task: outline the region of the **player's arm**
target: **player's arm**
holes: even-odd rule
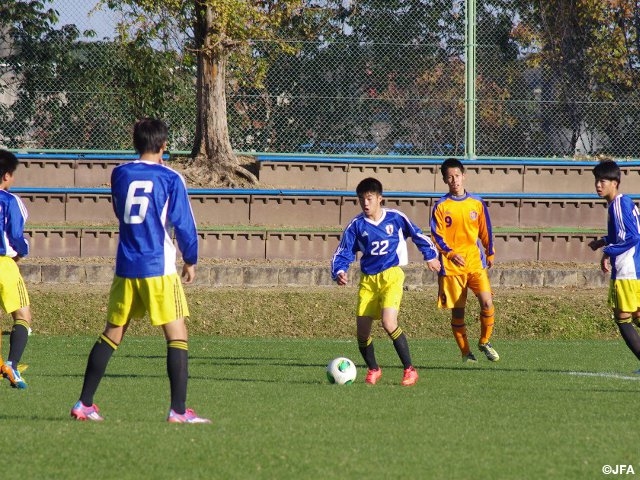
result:
[[[8,241],[11,246],[17,253],[16,261],[29,254],[29,244],[24,235],[24,230],[26,210],[19,200],[12,197],[8,204],[7,222],[5,227]]]
[[[344,230],[339,244],[331,260],[331,273],[332,279],[338,283],[338,285],[346,285],[347,281],[347,272],[349,267],[356,257],[356,235],[355,228],[352,223]]]
[[[185,284],[188,284],[192,283],[195,278],[195,265],[186,263],[183,265],[182,274],[182,279]]]
[[[616,236],[616,241],[603,247],[603,254],[610,257],[619,255],[640,244],[640,232],[638,224],[638,212],[632,200],[625,196],[621,201],[619,209],[614,209],[615,213],[613,217],[613,221],[615,226]]]
[[[443,211],[437,205],[433,208],[430,224],[431,234],[436,247],[442,256],[446,258],[456,265],[461,266],[465,266],[464,257],[456,253],[452,247],[448,245],[445,239],[445,229],[450,226],[452,221],[451,217],[445,215]]]
[[[611,269],[610,259],[609,255],[605,254],[604,253],[601,257],[600,262],[600,266],[601,270],[605,273],[609,273]]]
[[[486,203],[481,200],[482,208],[482,214],[479,219],[479,225],[478,236],[485,250],[486,262],[489,269],[494,263],[495,250],[494,249],[492,227],[490,217]]]
[[[431,234],[434,242],[437,248],[444,256],[453,251],[447,244],[445,240],[445,221],[443,212],[436,205],[432,212],[430,223]]]
[[[593,251],[599,250],[598,249],[603,247],[607,244],[604,236],[600,238],[590,241],[588,245]]]
[[[427,267],[432,271],[439,271],[441,266],[438,256],[438,251],[431,239],[422,232],[422,230],[407,217],[403,215],[402,217],[405,223],[404,229],[406,234],[411,237],[414,243],[423,255],[424,260],[427,262]]]
[[[594,251],[604,247],[609,244],[614,242],[615,239],[611,239],[608,233],[607,234],[590,242],[589,242],[588,246]],[[610,206],[609,205],[608,210],[611,220],[615,217]]]
[[[196,265],[198,258],[198,234],[195,219],[191,207],[186,186],[182,177],[177,175],[174,181],[174,188],[169,200],[168,213],[168,217],[174,227],[176,239],[185,264],[192,265]]]

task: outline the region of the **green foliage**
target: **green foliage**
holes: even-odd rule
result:
[[[130,44],[125,46],[109,41],[80,41],[80,31],[73,25],[54,28],[57,17],[55,10],[45,10],[46,2],[11,2],[3,3],[0,24],[4,26],[2,40],[11,47],[4,53],[4,61],[1,72],[10,72],[21,85],[10,85],[19,93],[14,105],[0,113],[0,130],[9,137],[7,144],[14,147],[30,146],[57,149],[130,149],[130,132],[125,126],[142,116],[182,118],[195,115],[192,61],[178,59],[176,51],[161,51],[142,45]],[[172,131],[177,143],[187,130],[193,131],[193,120],[185,127],[176,123],[172,124]],[[111,143],[105,145],[104,138],[111,138]],[[85,36],[94,36],[93,32],[83,32]]]
[[[204,122],[198,115],[198,101],[213,102],[196,88],[214,75],[197,70],[197,58],[218,65],[226,74],[228,135],[235,150],[295,152],[303,148],[313,153],[356,153],[436,155],[464,154],[465,82],[465,2],[386,0],[331,1],[301,0],[274,1],[214,0],[101,0],[98,4],[121,14],[117,41],[86,42],[92,32],[79,32],[75,26],[54,27],[58,18],[49,0],[31,1],[5,0],[0,7],[0,39],[1,73],[14,82],[4,89],[20,95],[16,104],[0,107],[0,134],[9,147],[100,149],[130,148],[128,126],[137,116],[150,115],[166,118],[171,126],[171,149],[190,150]],[[516,0],[486,0],[477,5],[477,154],[481,156],[573,156],[580,147],[586,155],[601,153],[616,157],[637,156],[640,135],[638,23],[637,4],[629,0],[606,2],[594,0],[535,2]],[[219,101],[206,115],[218,114],[225,105]],[[395,143],[412,145],[410,153],[396,148]],[[216,126],[223,137],[227,129]]]
[[[557,126],[569,131],[567,153],[573,153],[581,137],[607,134],[609,140],[603,148],[612,156],[636,155],[628,147],[629,143],[623,139],[627,134],[638,135],[637,114],[624,110],[624,104],[635,106],[631,109],[637,112],[637,88],[640,82],[637,3],[633,1],[602,2],[595,0],[579,0],[572,2],[554,1],[533,3],[522,9],[522,26],[514,31],[514,37],[524,49],[532,53],[526,58],[528,64],[544,71],[549,79],[543,91],[543,98],[548,104],[543,115],[554,119]],[[613,104],[608,114],[602,115],[602,106],[599,102],[612,100]]]

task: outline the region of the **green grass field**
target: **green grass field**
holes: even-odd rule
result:
[[[603,465],[631,464],[640,472],[637,428],[633,414],[640,389],[640,377],[630,374],[638,365],[621,340],[496,340],[495,345],[503,359],[494,365],[483,359],[475,366],[463,366],[452,339],[410,340],[414,361],[421,374],[420,383],[409,389],[398,385],[402,371],[389,339],[376,337],[377,354],[385,375],[375,388],[364,384],[364,368],[359,368],[356,384],[349,386],[329,385],[325,376],[324,366],[332,357],[346,355],[362,365],[355,342],[346,340],[191,337],[188,405],[213,419],[213,425],[171,425],[164,422],[168,407],[168,383],[165,372],[165,347],[161,336],[135,336],[127,338],[113,358],[96,398],[106,421],[100,424],[71,421],[68,411],[78,397],[87,356],[96,336],[63,337],[37,334],[31,337],[26,354],[28,390],[13,390],[5,380],[0,385],[0,436],[3,440],[2,478],[49,479],[363,479],[413,478],[571,479],[602,478]]]

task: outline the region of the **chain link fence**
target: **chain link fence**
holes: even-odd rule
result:
[[[290,42],[296,53],[270,58],[264,88],[246,87],[230,74],[227,96],[229,130],[232,146],[239,151],[294,153],[460,156],[465,155],[465,27],[463,2],[425,1],[419,10],[402,9],[399,1],[395,12],[375,1],[362,1],[331,24],[331,30],[314,42]],[[139,88],[146,88],[145,78],[133,77],[122,48],[113,41],[118,16],[105,10],[98,18],[74,14],[75,35],[58,25],[59,33],[47,36],[46,50],[21,51],[27,68],[16,74],[9,62],[2,63],[0,82],[0,144],[16,149],[109,150],[130,149],[130,126],[140,111],[159,114],[171,124],[171,151],[191,151],[196,111],[194,69],[178,62],[161,74],[171,85],[157,91],[158,105],[139,105]],[[478,3],[476,102],[476,155],[483,157],[572,157],[602,154],[617,157],[636,157],[640,144],[640,102],[636,88],[620,88],[609,81],[604,96],[602,84],[588,78],[569,76],[556,64],[541,57],[539,50],[518,40],[512,32],[535,29],[523,18],[488,1]],[[85,0],[65,0],[64,12],[87,12]],[[0,61],[15,48],[5,34],[0,45]],[[87,28],[97,30],[95,38],[82,35]],[[268,50],[260,41],[253,42],[257,52]]]

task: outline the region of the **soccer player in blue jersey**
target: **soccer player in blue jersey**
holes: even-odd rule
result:
[[[412,386],[418,381],[418,374],[413,365],[406,336],[398,324],[398,314],[403,292],[404,273],[400,266],[408,264],[408,256],[406,239],[410,237],[422,253],[429,269],[436,272],[441,268],[435,247],[431,241],[408,217],[398,210],[383,208],[383,188],[381,182],[374,178],[366,178],[358,184],[356,191],[362,212],[347,225],[332,259],[331,268],[332,279],[342,286],[348,283],[347,272],[357,253],[361,251],[360,266],[361,271],[356,316],[357,338],[360,352],[368,368],[365,382],[374,385],[381,378],[382,371],[376,360],[371,332],[374,319],[381,319],[382,325],[391,339],[404,368],[402,386]]]
[[[176,251],[172,238],[173,230],[184,261],[182,276],[185,283],[193,283],[198,253],[198,237],[194,218],[183,177],[163,164],[162,156],[167,146],[168,128],[162,120],[145,118],[134,125],[133,144],[140,156],[138,160],[117,166],[112,172],[111,185],[113,208],[119,223],[119,239],[114,277],[109,296],[106,327],[90,352],[80,398],[71,411],[71,416],[78,420],[103,420],[93,399],[113,352],[118,348],[132,319],[143,317],[147,311],[152,324],[162,327],[167,344],[166,366],[170,384],[171,403],[167,420],[171,423],[211,423],[208,419],[202,418],[186,406],[188,371],[188,346],[185,319],[190,314],[176,266]]]
[[[630,350],[640,361],[640,336],[633,324],[640,325],[640,234],[639,211],[631,198],[619,192],[621,177],[620,169],[616,162],[608,160],[596,165],[593,170],[596,193],[607,201],[608,207],[607,234],[603,237],[589,243],[589,247],[595,251],[601,248],[603,252],[600,262],[601,270],[606,273],[610,273],[608,304],[613,309],[614,318],[623,339]]]
[[[13,324],[10,336],[10,348],[6,363],[4,363],[0,353],[0,371],[2,376],[9,380],[12,387],[22,389],[28,387],[18,369],[18,364],[26,347],[31,323],[31,318],[30,302],[26,287],[17,264],[20,259],[28,255],[29,251],[29,244],[24,235],[24,226],[27,219],[27,211],[21,199],[9,191],[14,182],[14,174],[19,163],[17,156],[6,150],[0,150],[0,304],[4,310],[12,316]]]

